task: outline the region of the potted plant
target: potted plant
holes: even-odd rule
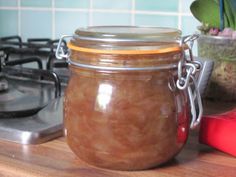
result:
[[[208,89],[206,97],[214,100],[235,101],[236,99],[236,0],[194,0],[190,7],[192,13],[195,18],[199,20],[203,24],[199,28],[201,34],[198,40],[198,56],[213,59],[215,64],[210,83]]]

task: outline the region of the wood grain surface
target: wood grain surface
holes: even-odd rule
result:
[[[48,176],[53,177],[67,176],[84,177],[236,177],[236,158],[198,143],[198,131],[196,130],[191,132],[187,144],[178,156],[166,164],[150,170],[129,172],[115,171],[102,169],[91,166],[78,159],[69,148],[65,142],[65,138],[61,138],[39,145],[21,145],[5,141],[0,141],[0,176],[13,177],[18,177],[16,176],[25,177],[29,176],[46,177]]]

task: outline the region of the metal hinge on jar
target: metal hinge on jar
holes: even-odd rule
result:
[[[178,78],[176,82],[177,88],[181,90],[183,90],[187,89],[190,105],[192,119],[191,121],[190,128],[195,128],[200,122],[203,112],[202,102],[198,86],[196,82],[195,75],[196,77],[196,71],[200,70],[201,68],[201,63],[197,61],[194,61],[192,53],[192,47],[194,42],[198,37],[198,35],[194,34],[196,35],[192,35],[184,37],[183,37],[180,43],[180,45],[183,49],[182,50],[183,60],[179,61],[178,66]],[[189,50],[189,60],[186,56],[184,48],[185,45],[187,45]],[[188,46],[187,42],[188,43],[190,44]]]

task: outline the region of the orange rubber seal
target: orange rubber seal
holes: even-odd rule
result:
[[[123,54],[127,55],[142,54],[161,54],[165,53],[181,51],[181,47],[177,46],[178,47],[172,47],[160,49],[150,50],[104,50],[88,48],[80,47],[73,45],[70,41],[67,45],[68,48],[76,51],[83,52],[91,53],[106,54]]]

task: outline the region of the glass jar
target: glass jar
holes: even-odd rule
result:
[[[183,57],[182,47],[179,43],[181,36],[181,32],[175,29],[165,28],[116,27],[89,27],[85,29],[78,29],[73,36],[68,44],[70,51],[68,57],[62,51],[61,55],[68,58],[69,66],[72,73],[65,93],[64,106],[64,113],[65,133],[67,142],[70,147],[79,158],[93,165],[106,168],[120,170],[138,170],[150,168],[163,163],[174,157],[182,148],[186,142],[189,130],[190,118],[189,103],[187,93],[187,89],[178,89],[176,82],[178,79],[178,66]],[[58,55],[60,59],[60,54],[58,50]],[[185,69],[180,68],[181,72]]]

